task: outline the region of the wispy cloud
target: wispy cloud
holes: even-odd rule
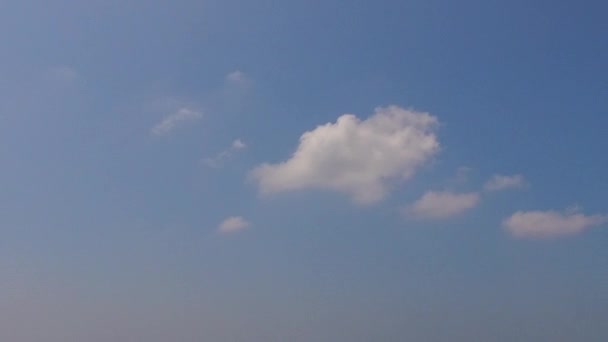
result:
[[[236,70],[227,74],[225,78],[226,82],[233,84],[240,85],[246,85],[251,83],[251,79],[243,72],[238,70]]]
[[[577,212],[578,209],[570,208],[563,212],[551,210],[547,211],[518,211],[503,221],[503,227],[515,237],[522,238],[547,238],[561,236],[578,234],[591,227],[600,225],[608,222],[608,215],[587,215]]]
[[[173,113],[169,115],[164,118],[157,124],[151,129],[151,133],[157,136],[161,136],[166,135],[170,133],[175,129],[180,126],[184,125],[189,122],[192,122],[198,120],[203,116],[201,112],[192,109],[187,107],[182,107]]]
[[[222,166],[227,161],[233,157],[238,151],[246,149],[247,145],[240,139],[235,139],[232,143],[230,147],[220,152],[214,157],[202,159],[204,164],[210,167],[218,168]]]
[[[218,227],[218,232],[224,234],[231,234],[239,232],[249,228],[252,224],[240,216],[233,216],[235,217],[230,217],[224,220]]]
[[[429,191],[410,206],[405,209],[406,214],[417,218],[428,219],[444,219],[458,215],[474,207],[479,203],[480,197],[479,193],[474,192],[466,193],[441,192]]]
[[[351,114],[346,114],[339,117],[335,123],[327,123],[301,135],[298,148],[288,160],[274,164],[265,163],[254,169],[249,176],[258,183],[260,192],[265,194],[309,188],[320,188],[329,189],[349,194],[355,202],[362,204],[376,202],[384,198],[389,192],[393,181],[405,180],[413,176],[419,167],[439,151],[439,143],[434,131],[438,123],[437,119],[429,114],[405,109],[395,106],[377,108],[368,119],[362,120]]]
[[[237,150],[243,149],[247,147],[247,145],[239,139],[235,139],[237,140],[234,140],[231,146],[232,149]]]
[[[523,187],[525,184],[524,178],[521,174],[513,175],[500,175],[498,174],[493,176],[485,183],[484,188],[485,191],[498,191]]]

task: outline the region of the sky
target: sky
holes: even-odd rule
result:
[[[6,0],[0,4],[0,337],[10,342],[200,341],[222,342],[317,341],[608,341],[608,133],[608,23],[604,1],[383,0],[269,1],[220,0],[134,1]]]

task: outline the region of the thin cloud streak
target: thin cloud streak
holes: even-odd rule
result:
[[[199,111],[197,111],[187,107],[182,107],[173,113],[169,115],[164,118],[157,124],[151,128],[151,132],[153,135],[160,136],[168,135],[177,128],[186,124],[192,122],[196,121],[202,118],[203,114]]]
[[[232,234],[237,233],[249,228],[252,224],[240,216],[233,216],[235,217],[230,217],[224,220],[218,227],[217,231],[222,234]]]
[[[208,158],[203,159],[203,163],[208,166],[214,168],[220,168],[238,152],[247,148],[247,146],[241,139],[237,139],[232,142],[231,146],[227,149],[218,153],[216,156]]]
[[[485,183],[484,188],[485,191],[498,191],[511,189],[515,189],[524,187],[525,183],[523,176],[519,174],[515,175],[502,175],[496,174]]]

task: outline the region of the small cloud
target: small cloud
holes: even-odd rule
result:
[[[547,238],[560,236],[573,235],[580,233],[591,227],[600,225],[608,222],[608,215],[585,215],[578,212],[578,208],[573,209],[569,209],[563,212],[553,211],[518,211],[503,221],[502,225],[512,236],[520,238]]]
[[[233,141],[232,146],[231,144],[232,149],[237,150],[243,149],[247,147],[247,145],[239,139],[237,139]]]
[[[484,188],[485,191],[498,191],[523,187],[525,184],[524,177],[518,174],[516,175],[499,175],[495,175],[489,180],[485,183]]]
[[[345,114],[339,117],[335,123],[327,123],[302,134],[299,140],[299,146],[289,159],[275,164],[265,163],[250,171],[250,177],[257,182],[261,193],[267,194],[306,189],[328,189],[348,194],[356,203],[367,204],[382,200],[390,191],[391,185],[411,178],[417,170],[439,151],[439,143],[434,131],[439,121],[430,114],[404,109],[397,106],[379,107],[369,118],[362,120],[351,114]]]
[[[249,228],[251,224],[246,220],[239,216],[234,217],[230,217],[224,220],[218,227],[218,232],[224,234],[230,234],[239,232]]]
[[[429,191],[405,210],[406,214],[419,218],[426,219],[443,219],[455,216],[464,212],[476,206],[480,200],[480,196],[477,192],[467,193],[437,192],[433,191]]]
[[[176,128],[189,122],[193,122],[202,118],[202,113],[198,111],[185,107],[184,107],[171,114],[166,117],[160,122],[151,129],[151,133],[158,136],[166,135],[172,132]]]
[[[246,85],[252,82],[246,74],[238,70],[228,73],[225,78],[226,82],[239,85]]]
[[[217,168],[221,167],[226,161],[230,159],[239,151],[248,147],[241,139],[234,140],[229,148],[219,153],[215,156],[210,158],[206,158],[202,161],[209,167]]]

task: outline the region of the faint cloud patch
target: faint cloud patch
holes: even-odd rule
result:
[[[162,136],[170,134],[174,130],[179,127],[198,120],[202,118],[203,114],[199,111],[187,107],[183,107],[170,114],[161,120],[161,121],[151,128],[150,132],[154,135],[158,136]]]
[[[251,226],[251,223],[240,216],[233,216],[235,217],[230,217],[221,222],[217,229],[218,232],[222,234],[232,234],[240,232],[247,229]]]
[[[220,152],[213,157],[203,159],[203,163],[209,167],[218,168],[222,167],[227,161],[234,157],[235,154],[242,150],[246,149],[247,145],[240,139],[235,139],[232,143],[230,147]]]
[[[480,202],[480,194],[475,192],[467,193],[461,193],[429,191],[424,194],[421,198],[405,209],[405,213],[409,216],[424,219],[443,219],[455,216],[475,207]]]
[[[523,176],[519,174],[513,175],[505,175],[495,174],[485,183],[484,188],[485,191],[499,191],[504,190],[521,188],[525,186],[525,181]]]
[[[225,81],[230,84],[238,85],[242,86],[245,85],[249,85],[253,82],[252,81],[245,73],[239,70],[236,70],[229,73],[225,76]]]

